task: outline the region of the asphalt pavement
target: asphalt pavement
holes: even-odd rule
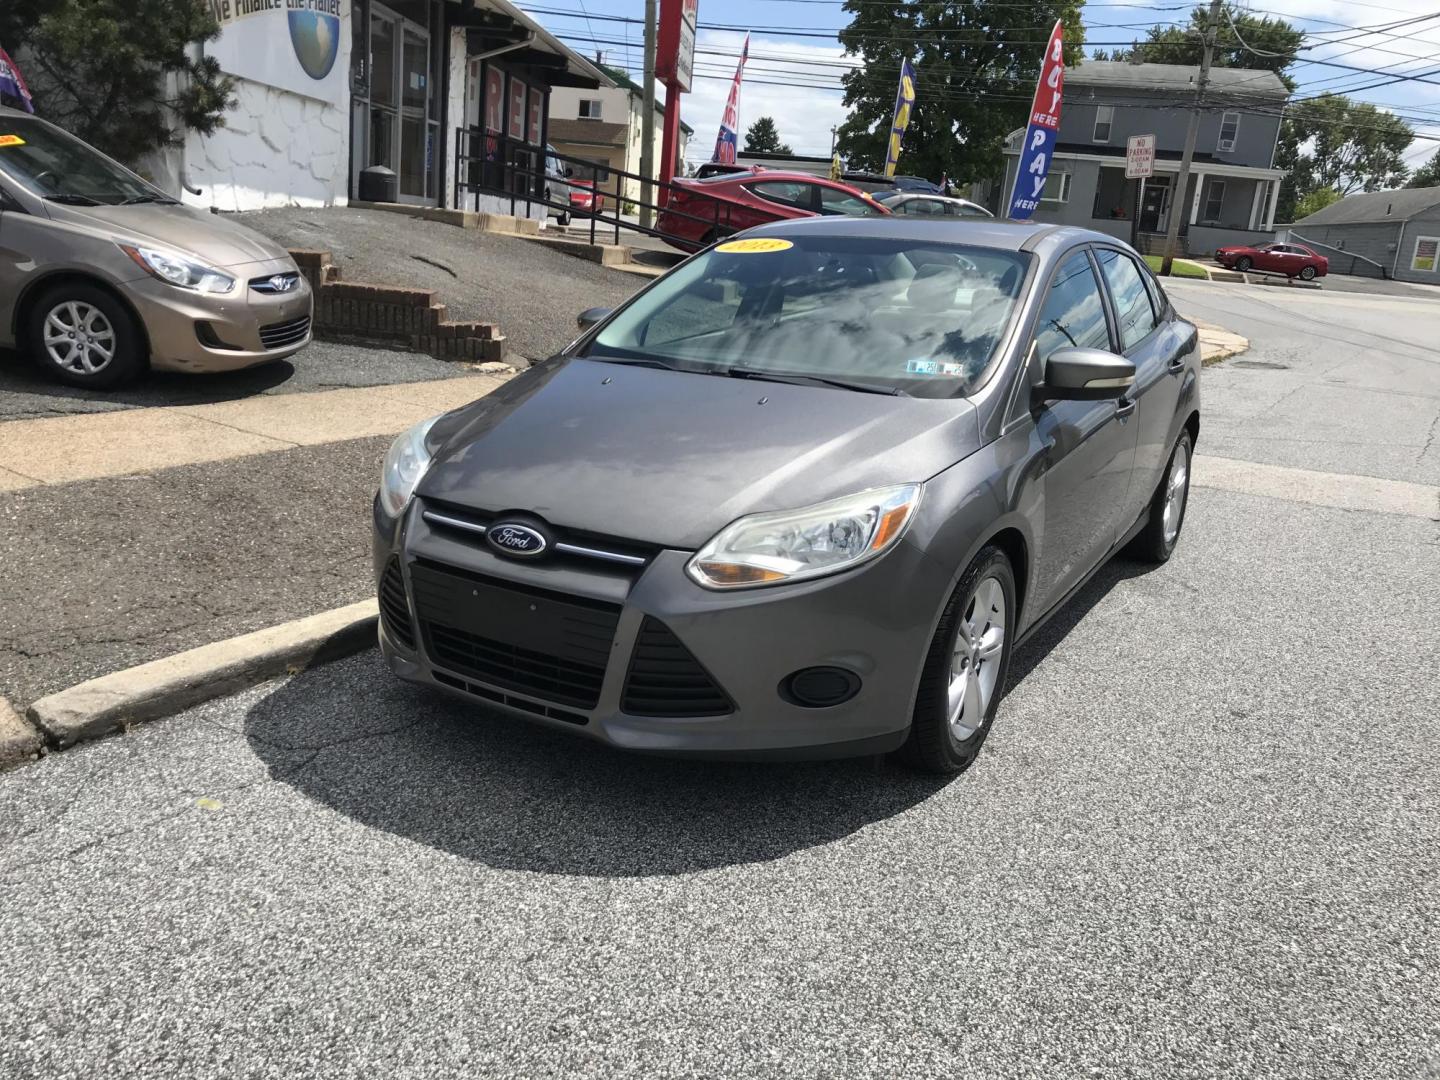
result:
[[[1013,687],[977,766],[949,783],[872,762],[775,766],[705,765],[626,756],[398,684],[370,652],[12,772],[0,787],[6,939],[0,981],[9,990],[0,1074],[11,1076],[540,1077],[1425,1077],[1440,1067],[1440,755],[1432,725],[1440,709],[1440,600],[1434,525],[1196,489],[1179,554],[1162,569],[1116,562],[1017,661]]]

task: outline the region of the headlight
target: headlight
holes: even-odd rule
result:
[[[120,245],[129,257],[150,274],[171,285],[208,294],[228,294],[235,286],[235,279],[221,271],[192,260],[176,253],[155,249]]]
[[[415,425],[397,438],[387,453],[382,468],[379,495],[382,506],[391,517],[397,517],[404,511],[416,487],[430,465],[431,457],[426,445],[426,436],[440,417],[436,416]]]
[[[922,486],[913,484],[867,491],[798,510],[757,514],[737,520],[715,536],[687,563],[687,571],[698,584],[713,589],[739,588],[804,580],[844,570],[881,554],[900,538],[918,503]]]

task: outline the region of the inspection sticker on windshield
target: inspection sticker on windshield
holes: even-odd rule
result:
[[[793,247],[793,243],[788,240],[773,238],[754,238],[729,241],[719,245],[715,250],[725,253],[765,253],[783,251]]]
[[[964,366],[960,364],[923,359],[912,359],[907,362],[906,371],[911,374],[951,376],[960,376],[964,374]]]
[[[25,145],[25,140],[18,135],[10,134],[0,134],[0,147],[17,146]]]

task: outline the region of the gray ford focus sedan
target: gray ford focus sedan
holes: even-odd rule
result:
[[[986,221],[818,218],[772,224],[709,248],[672,270],[613,312],[586,312],[574,343],[484,398],[405,432],[387,454],[373,516],[383,655],[394,673],[477,703],[635,751],[732,757],[834,757],[895,751],[920,769],[956,772],[973,761],[996,715],[1013,650],[1118,550],[1164,562],[1180,536],[1199,421],[1198,338],[1133,251],[1109,236],[1071,228]]]

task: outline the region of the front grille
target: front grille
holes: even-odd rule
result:
[[[412,651],[416,644],[403,577],[398,559],[392,557],[383,574],[379,590],[379,606],[386,633],[392,640]]]
[[[528,586],[421,560],[412,565],[411,576],[416,612],[430,660],[456,674],[496,687],[528,694],[574,708],[591,709],[597,704],[620,610],[617,605]]]
[[[251,289],[257,292],[269,294],[281,294],[295,291],[298,286],[300,274],[293,271],[251,279],[248,284]]]
[[[647,616],[641,626],[630,665],[621,705],[623,712],[638,716],[696,717],[727,714],[733,711],[733,703],[673,632],[663,622]]]
[[[580,726],[588,725],[588,718],[582,714],[572,712],[552,706],[545,705],[499,691],[436,671],[433,677],[441,684],[455,688],[477,697],[502,704],[541,716]]]
[[[656,546],[587,531],[556,527],[549,527],[553,542],[551,558],[587,564],[593,568],[597,562],[638,571],[660,550]],[[500,516],[492,512],[465,507],[426,498],[422,515],[427,523],[448,536],[489,549],[485,539],[486,530]]]
[[[281,323],[271,324],[260,329],[261,342],[267,350],[281,348],[296,344],[304,340],[310,332],[310,317],[307,316]]]

